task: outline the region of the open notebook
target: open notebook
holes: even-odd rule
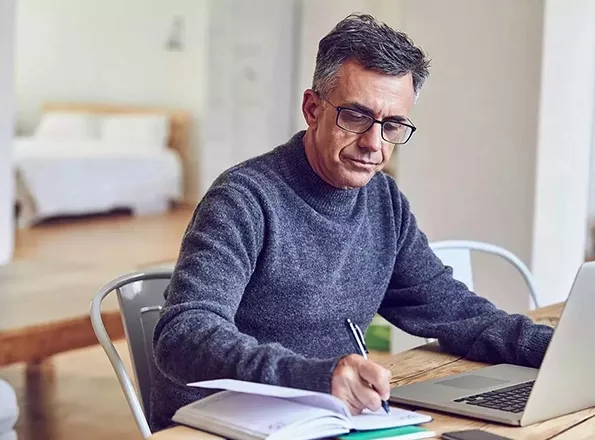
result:
[[[386,414],[382,409],[377,412],[368,412],[352,417],[343,401],[329,394],[228,379],[190,383],[195,387],[225,390],[180,408],[173,417],[173,421],[236,440],[268,439],[272,440],[281,439],[303,440],[337,436],[354,430],[363,431],[421,424],[432,420],[429,416],[392,407],[390,414]]]

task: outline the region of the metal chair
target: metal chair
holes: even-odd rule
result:
[[[473,291],[473,284],[471,258],[471,252],[476,251],[491,254],[502,258],[508,261],[521,275],[527,285],[531,299],[535,308],[540,307],[537,289],[533,276],[525,264],[515,255],[511,252],[499,246],[483,242],[463,240],[448,240],[430,243],[431,248],[444,264],[453,268],[453,277],[466,284],[469,289]]]
[[[152,340],[154,329],[159,318],[159,313],[165,301],[164,293],[172,274],[171,269],[161,269],[143,272],[135,272],[123,275],[110,281],[100,288],[94,296],[91,304],[90,315],[92,326],[99,342],[108,356],[139,430],[144,439],[152,435],[147,420],[150,409],[150,386],[155,367],[153,357]],[[116,291],[132,365],[136,387],[133,384],[104,326],[101,314],[101,303],[112,291]]]
[[[470,290],[473,290],[473,283],[471,259],[471,252],[474,251],[487,253],[503,258],[513,265],[522,276],[527,285],[530,295],[535,307],[539,307],[537,291],[533,277],[526,265],[516,256],[511,252],[501,247],[489,243],[465,240],[448,240],[430,243],[430,247],[446,266],[450,266],[453,270],[453,277],[467,285]],[[431,342],[431,339],[426,339],[427,342]]]

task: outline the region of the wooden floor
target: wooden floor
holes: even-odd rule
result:
[[[0,295],[11,296],[11,310],[0,308],[1,325],[28,323],[60,313],[62,309],[83,307],[87,309],[94,291],[110,278],[129,271],[175,261],[182,236],[192,213],[189,208],[178,208],[172,214],[136,218],[126,215],[115,215],[56,221],[17,231],[14,262],[0,269]],[[0,369],[0,376],[16,388],[21,414],[17,426],[18,440],[113,439],[135,439],[140,438],[111,366],[100,347],[96,346],[55,356],[51,362],[28,370],[25,365],[17,364]],[[39,307],[29,298],[38,298],[45,294],[43,309]],[[127,360],[127,349],[125,343],[118,343],[117,347]],[[22,302],[15,302],[13,298],[23,298]]]

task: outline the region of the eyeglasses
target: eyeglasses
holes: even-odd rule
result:
[[[362,134],[367,131],[376,123],[381,124],[381,137],[387,142],[394,144],[405,144],[411,137],[417,128],[414,125],[406,123],[389,120],[385,121],[377,120],[366,114],[351,108],[336,106],[325,98],[320,95],[318,95],[337,110],[336,125],[340,128],[346,131],[358,134]]]

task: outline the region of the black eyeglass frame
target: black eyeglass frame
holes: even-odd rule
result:
[[[398,121],[390,120],[384,121],[378,120],[369,115],[366,114],[352,108],[340,106],[336,106],[327,99],[319,94],[317,95],[319,96],[337,110],[337,114],[335,122],[338,127],[345,131],[357,134],[362,134],[369,130],[375,123],[381,124],[381,136],[383,140],[394,145],[402,145],[408,142],[414,133],[417,129],[412,123],[410,124]],[[345,110],[357,113],[371,120],[370,126],[363,131],[353,131],[339,125],[339,121],[340,115],[342,110]],[[387,140],[384,136],[384,124],[387,123],[399,124],[410,128],[411,131],[408,137],[402,142],[394,142]]]

